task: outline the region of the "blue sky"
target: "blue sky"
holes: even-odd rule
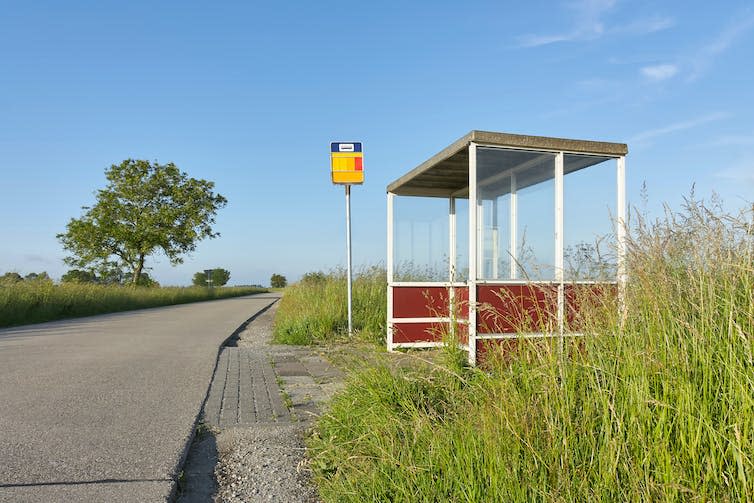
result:
[[[647,182],[650,212],[666,203],[676,208],[694,183],[701,197],[716,190],[732,208],[754,198],[754,8],[750,1],[711,2],[590,0],[561,2],[109,2],[0,2],[0,170],[2,174],[0,271],[46,271],[57,278],[67,269],[61,261],[65,254],[55,237],[104,184],[104,169],[128,157],[173,162],[192,176],[213,180],[230,202],[218,215],[216,228],[223,237],[202,243],[181,267],[172,268],[164,257],[151,260],[152,273],[162,284],[187,284],[195,271],[216,266],[232,270],[231,283],[267,283],[273,271],[294,279],[303,272],[345,264],[342,188],[330,185],[328,151],[331,140],[351,139],[364,141],[366,185],[353,189],[354,260],[358,265],[385,261],[385,186],[471,129],[628,142],[628,194],[630,202],[641,206],[640,187]]]

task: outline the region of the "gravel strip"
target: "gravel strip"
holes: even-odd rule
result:
[[[275,423],[265,423],[252,428],[236,428],[224,431],[218,436],[219,463],[215,470],[219,489],[215,501],[233,503],[260,501],[291,502],[318,502],[316,491],[309,482],[308,471],[302,469],[304,462],[304,449],[301,424],[291,423],[283,425]]]

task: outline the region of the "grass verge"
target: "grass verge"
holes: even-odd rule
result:
[[[6,286],[0,286],[0,327],[5,327],[122,311],[233,297],[265,292],[265,289],[249,287],[223,287],[210,290],[198,287],[168,287],[154,288],[110,286],[87,284],[64,284],[56,285],[51,282],[24,282]]]
[[[323,501],[754,501],[754,220],[751,213],[735,217],[691,201],[683,211],[652,224],[640,221],[634,230],[630,250],[630,279],[623,312],[607,297],[583,310],[580,321],[587,337],[567,340],[561,353],[557,341],[525,342],[505,358],[491,358],[485,370],[462,368],[456,360],[409,369],[377,364],[354,373],[309,440],[311,464]]]
[[[298,283],[286,288],[274,321],[273,336],[275,342],[284,344],[307,345],[342,339],[347,335],[347,303],[346,273],[340,269],[326,273],[318,272],[306,274]],[[378,266],[359,271],[355,274],[353,282],[353,325],[359,339],[377,342],[384,341],[386,326],[386,271]]]

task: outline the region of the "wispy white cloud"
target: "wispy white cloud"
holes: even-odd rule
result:
[[[690,129],[712,122],[721,120],[729,117],[729,114],[721,112],[716,112],[688,120],[677,122],[658,128],[647,130],[639,133],[630,138],[630,143],[645,143],[658,137]]]
[[[573,40],[573,34],[547,35],[527,34],[518,37],[518,41],[520,46],[525,48],[536,47],[552,44],[552,43],[563,42]]]
[[[677,65],[673,64],[661,64],[657,65],[653,65],[642,67],[639,72],[646,78],[652,81],[663,81],[672,78],[678,73],[679,69]]]
[[[695,80],[702,76],[709,68],[717,57],[729,49],[740,38],[754,27],[754,12],[747,15],[740,17],[736,21],[729,25],[719,33],[717,37],[700,48],[692,57],[690,62],[691,70],[688,79]]]
[[[573,22],[571,29],[560,33],[542,34],[526,34],[518,37],[519,46],[527,48],[542,46],[562,42],[598,39],[606,35],[618,34],[642,35],[662,31],[675,25],[675,19],[664,16],[654,16],[635,20],[630,23],[607,27],[604,18],[616,6],[616,0],[583,0],[565,5],[572,12]]]
[[[665,30],[675,26],[675,21],[673,18],[665,16],[653,16],[653,17],[638,19],[623,26],[618,26],[609,30],[609,32],[618,34],[623,33],[635,35],[642,35],[649,34]]]
[[[616,0],[582,0],[568,5],[573,12],[574,20],[574,25],[572,29],[566,32],[551,34],[528,34],[518,37],[519,45],[523,47],[536,47],[559,42],[599,38],[604,32],[604,24],[601,18],[615,6]]]

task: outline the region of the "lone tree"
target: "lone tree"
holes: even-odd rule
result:
[[[287,279],[282,275],[275,273],[276,274],[272,274],[270,282],[272,288],[284,288],[287,284]]]
[[[230,278],[230,271],[220,268],[212,269],[212,284],[217,287],[226,285]],[[203,271],[194,274],[192,281],[193,285],[198,286],[208,286],[207,279],[207,274]]]
[[[97,200],[94,206],[81,208],[86,211],[81,218],[69,220],[65,232],[57,236],[64,248],[72,254],[64,260],[71,266],[84,269],[95,269],[111,276],[117,271],[133,285],[140,285],[146,257],[158,252],[164,253],[173,265],[183,263],[182,254],[194,251],[198,242],[205,238],[213,238],[220,235],[211,229],[217,210],[225,206],[228,200],[213,192],[214,182],[189,177],[172,163],[164,165],[143,160],[128,159],[106,170],[107,186],[97,192]]]

